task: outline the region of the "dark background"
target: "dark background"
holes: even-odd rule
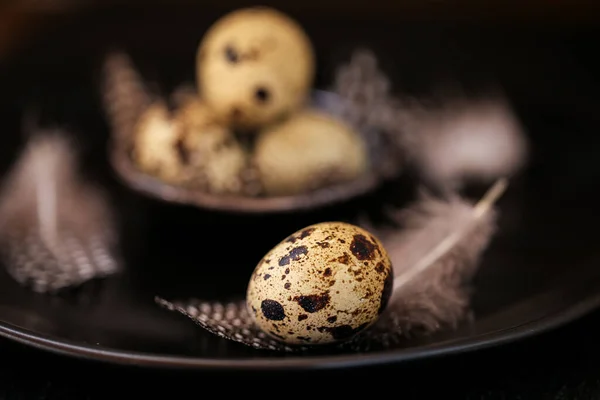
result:
[[[597,24],[598,9],[593,2],[541,1],[517,2],[447,2],[389,1],[350,2],[330,1],[268,2],[294,14],[311,34],[324,38],[316,47],[321,63],[319,82],[328,81],[333,67],[359,42],[370,46],[383,56],[383,67],[397,75],[396,89],[409,93],[426,93],[441,83],[460,82],[467,91],[477,93],[492,85],[500,85],[512,100],[517,111],[543,145],[540,153],[559,155],[542,163],[537,181],[560,190],[563,205],[572,211],[585,202],[583,211],[572,216],[557,208],[554,215],[546,214],[549,241],[558,221],[590,218],[586,229],[573,231],[570,246],[593,247],[596,233],[597,203],[579,201],[582,196],[597,195],[600,114],[598,97],[600,64],[597,56],[600,30]],[[393,368],[371,368],[367,370],[235,374],[231,373],[149,371],[78,361],[29,349],[4,340],[0,341],[0,398],[79,399],[111,398],[127,389],[140,397],[175,388],[194,396],[206,396],[201,388],[223,392],[242,388],[260,395],[270,388],[277,396],[313,386],[323,386],[339,394],[352,385],[373,389],[377,396],[393,390],[398,398],[425,398],[514,399],[600,399],[600,315],[595,313],[568,326],[516,343],[467,355],[409,363]],[[100,59],[102,44],[114,39],[126,44],[137,58],[173,57],[177,63],[160,71],[145,71],[168,86],[193,72],[177,66],[192,63],[197,31],[194,21],[201,27],[230,8],[251,4],[247,2],[167,2],[157,6],[152,2],[112,2],[120,7],[114,8],[108,3],[79,19],[68,1],[30,2],[38,8],[26,7],[27,1],[17,1],[0,12],[0,75],[4,80],[3,113],[21,113],[33,96],[46,106],[45,112],[55,120],[76,125],[96,114],[77,101],[77,90],[63,91],[59,99],[44,98],[44,93],[58,93],[67,79],[83,83]],[[5,83],[17,70],[29,79],[26,91]],[[189,29],[188,39],[175,42],[169,39],[170,29],[180,32]],[[5,134],[3,146],[16,146],[22,138]],[[102,156],[91,144],[87,151],[91,165]],[[71,50],[56,57],[57,39]],[[513,285],[525,291],[530,283],[525,276]],[[116,27],[112,32],[97,21],[108,21]],[[82,69],[57,68],[69,64],[87,67]],[[72,96],[70,109],[58,107]],[[550,191],[534,198],[542,203]],[[10,157],[0,160],[4,167],[11,161]],[[16,128],[16,117],[6,131]],[[79,8],[93,3],[77,2]],[[28,45],[35,42],[35,55]],[[35,73],[41,69],[55,72]],[[77,30],[87,33],[78,37]]]

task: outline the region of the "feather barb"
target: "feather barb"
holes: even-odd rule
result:
[[[429,252],[410,268],[406,269],[405,272],[396,277],[394,283],[394,292],[411,282],[417,276],[431,266],[458,243],[469,229],[473,223],[479,219],[489,211],[493,205],[505,191],[508,184],[507,178],[501,178],[494,184],[474,207],[473,211],[471,224],[466,224],[460,229],[455,230],[443,239]]]

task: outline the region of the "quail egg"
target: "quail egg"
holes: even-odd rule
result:
[[[185,127],[185,129],[192,130],[199,130],[209,126],[217,125],[213,114],[203,101],[197,96],[190,95],[181,101],[177,111],[177,118]]]
[[[285,121],[261,132],[256,141],[253,158],[253,162],[259,172],[261,183],[267,196],[292,195],[303,193],[333,184],[352,180],[367,172],[369,166],[367,147],[361,136],[342,121],[316,110],[306,109]]]
[[[345,341],[372,325],[387,306],[393,286],[393,272],[390,259],[381,242],[369,232],[351,224],[339,222],[324,222],[307,227],[291,235],[268,252],[255,268],[247,290],[247,302],[248,310],[258,327],[270,336],[290,345],[328,344]]]
[[[242,189],[242,176],[248,161],[248,153],[237,140],[231,131],[215,122],[210,111],[200,99],[191,99],[180,108],[177,117],[178,121],[182,128],[181,152],[185,154],[187,168],[193,170],[197,180],[202,182],[203,186],[210,192],[218,194],[231,194],[240,193]]]
[[[178,123],[172,119],[165,104],[161,102],[156,102],[149,107],[141,116],[136,125],[134,135],[134,143],[133,156],[134,160],[140,169],[147,173],[157,177],[164,181],[172,183],[177,183],[182,179],[181,168],[181,159],[178,153],[176,144],[180,137],[180,128]]]
[[[226,15],[219,20],[208,30],[198,48],[197,55],[197,82],[200,95],[222,123],[244,130],[254,130],[285,117],[300,107],[306,100],[314,78],[315,60],[311,41],[300,25],[288,16],[271,8],[263,7],[254,7],[237,10]]]

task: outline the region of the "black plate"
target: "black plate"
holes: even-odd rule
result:
[[[381,203],[388,200],[400,202],[410,198],[412,183],[404,181],[336,208],[282,216],[256,215],[232,215],[158,203],[135,194],[119,183],[106,160],[108,131],[97,95],[97,69],[106,48],[116,42],[130,49],[167,88],[191,77],[196,42],[211,21],[224,11],[198,6],[163,8],[147,5],[143,11],[135,7],[123,12],[97,10],[92,13],[58,15],[4,59],[0,72],[0,115],[3,125],[0,163],[5,171],[20,150],[24,137],[18,134],[25,111],[36,110],[40,123],[66,125],[80,141],[85,171],[109,190],[120,214],[127,274],[88,285],[59,297],[40,296],[20,287],[4,274],[0,275],[0,335],[49,350],[111,362],[157,366],[231,368],[342,367],[395,362],[481,348],[538,333],[568,322],[599,305],[600,299],[600,257],[596,238],[600,216],[600,164],[597,157],[599,116],[596,98],[598,83],[586,72],[600,69],[589,64],[599,36],[596,31],[501,27],[401,21],[396,14],[385,20],[344,18],[340,15],[297,14],[315,41],[320,62],[320,82],[326,82],[332,67],[346,57],[354,46],[366,44],[378,51],[398,88],[416,94],[425,92],[434,84],[449,80],[462,82],[468,92],[477,92],[490,83],[502,85],[528,130],[534,148],[530,165],[501,200],[501,230],[484,258],[473,300],[476,322],[453,331],[411,341],[394,350],[382,353],[311,358],[276,357],[209,335],[184,318],[156,307],[152,298],[190,295],[222,299],[243,292],[254,265],[269,248],[287,234],[313,222],[345,218],[360,210],[378,210]]]

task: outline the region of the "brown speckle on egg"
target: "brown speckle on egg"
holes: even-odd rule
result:
[[[272,268],[281,272],[282,280],[251,279],[248,287],[247,298],[248,309],[258,327],[270,336],[290,344],[314,345],[332,343],[349,339],[375,322],[388,302],[393,284],[392,267],[388,256],[380,241],[362,228],[342,222],[326,222],[307,227],[289,236],[271,250],[257,265],[254,274],[265,274]],[[275,260],[270,266],[265,260]]]
[[[225,47],[225,49],[224,54],[227,61],[232,64],[236,64],[239,60],[239,55],[237,51],[230,45],[229,45]]]
[[[289,264],[291,260],[292,261],[297,261],[299,260],[301,256],[306,255],[308,252],[307,246],[300,246],[293,248],[288,254],[280,258],[279,263],[280,266],[284,266]]]
[[[266,299],[261,302],[261,309],[264,316],[269,320],[282,321],[285,317],[285,312],[283,307],[278,301]]]
[[[353,240],[350,246],[350,249],[353,255],[360,260],[371,260],[374,256],[376,245],[370,241],[363,235],[358,235],[354,235]]]
[[[266,103],[269,101],[271,94],[268,88],[261,86],[257,88],[255,92],[255,96],[256,100],[260,103]]]
[[[340,264],[348,265],[350,261],[350,258],[348,254],[346,253],[343,254],[343,255],[337,258],[337,262],[342,263]]]
[[[305,312],[312,313],[317,312],[327,306],[330,300],[329,294],[330,293],[326,292],[321,294],[315,295],[297,296],[293,298],[302,308]]]
[[[311,235],[311,234],[314,230],[314,228],[309,228],[303,230],[298,233],[289,236],[286,240],[286,242],[292,243],[292,244],[296,242],[296,240],[304,239],[305,238]]]
[[[190,159],[190,155],[188,150],[185,146],[184,140],[183,138],[179,138],[175,144],[175,147],[180,161],[182,165],[186,165],[189,164]]]
[[[312,228],[308,228],[310,229],[306,229],[302,231],[301,232],[299,238],[299,239],[303,239],[311,235],[314,230],[316,229]]]
[[[366,323],[357,328],[353,328],[349,325],[345,325],[334,327],[319,327],[318,330],[320,332],[327,332],[331,334],[333,338],[337,340],[341,340],[350,338],[362,330],[366,327]]]

